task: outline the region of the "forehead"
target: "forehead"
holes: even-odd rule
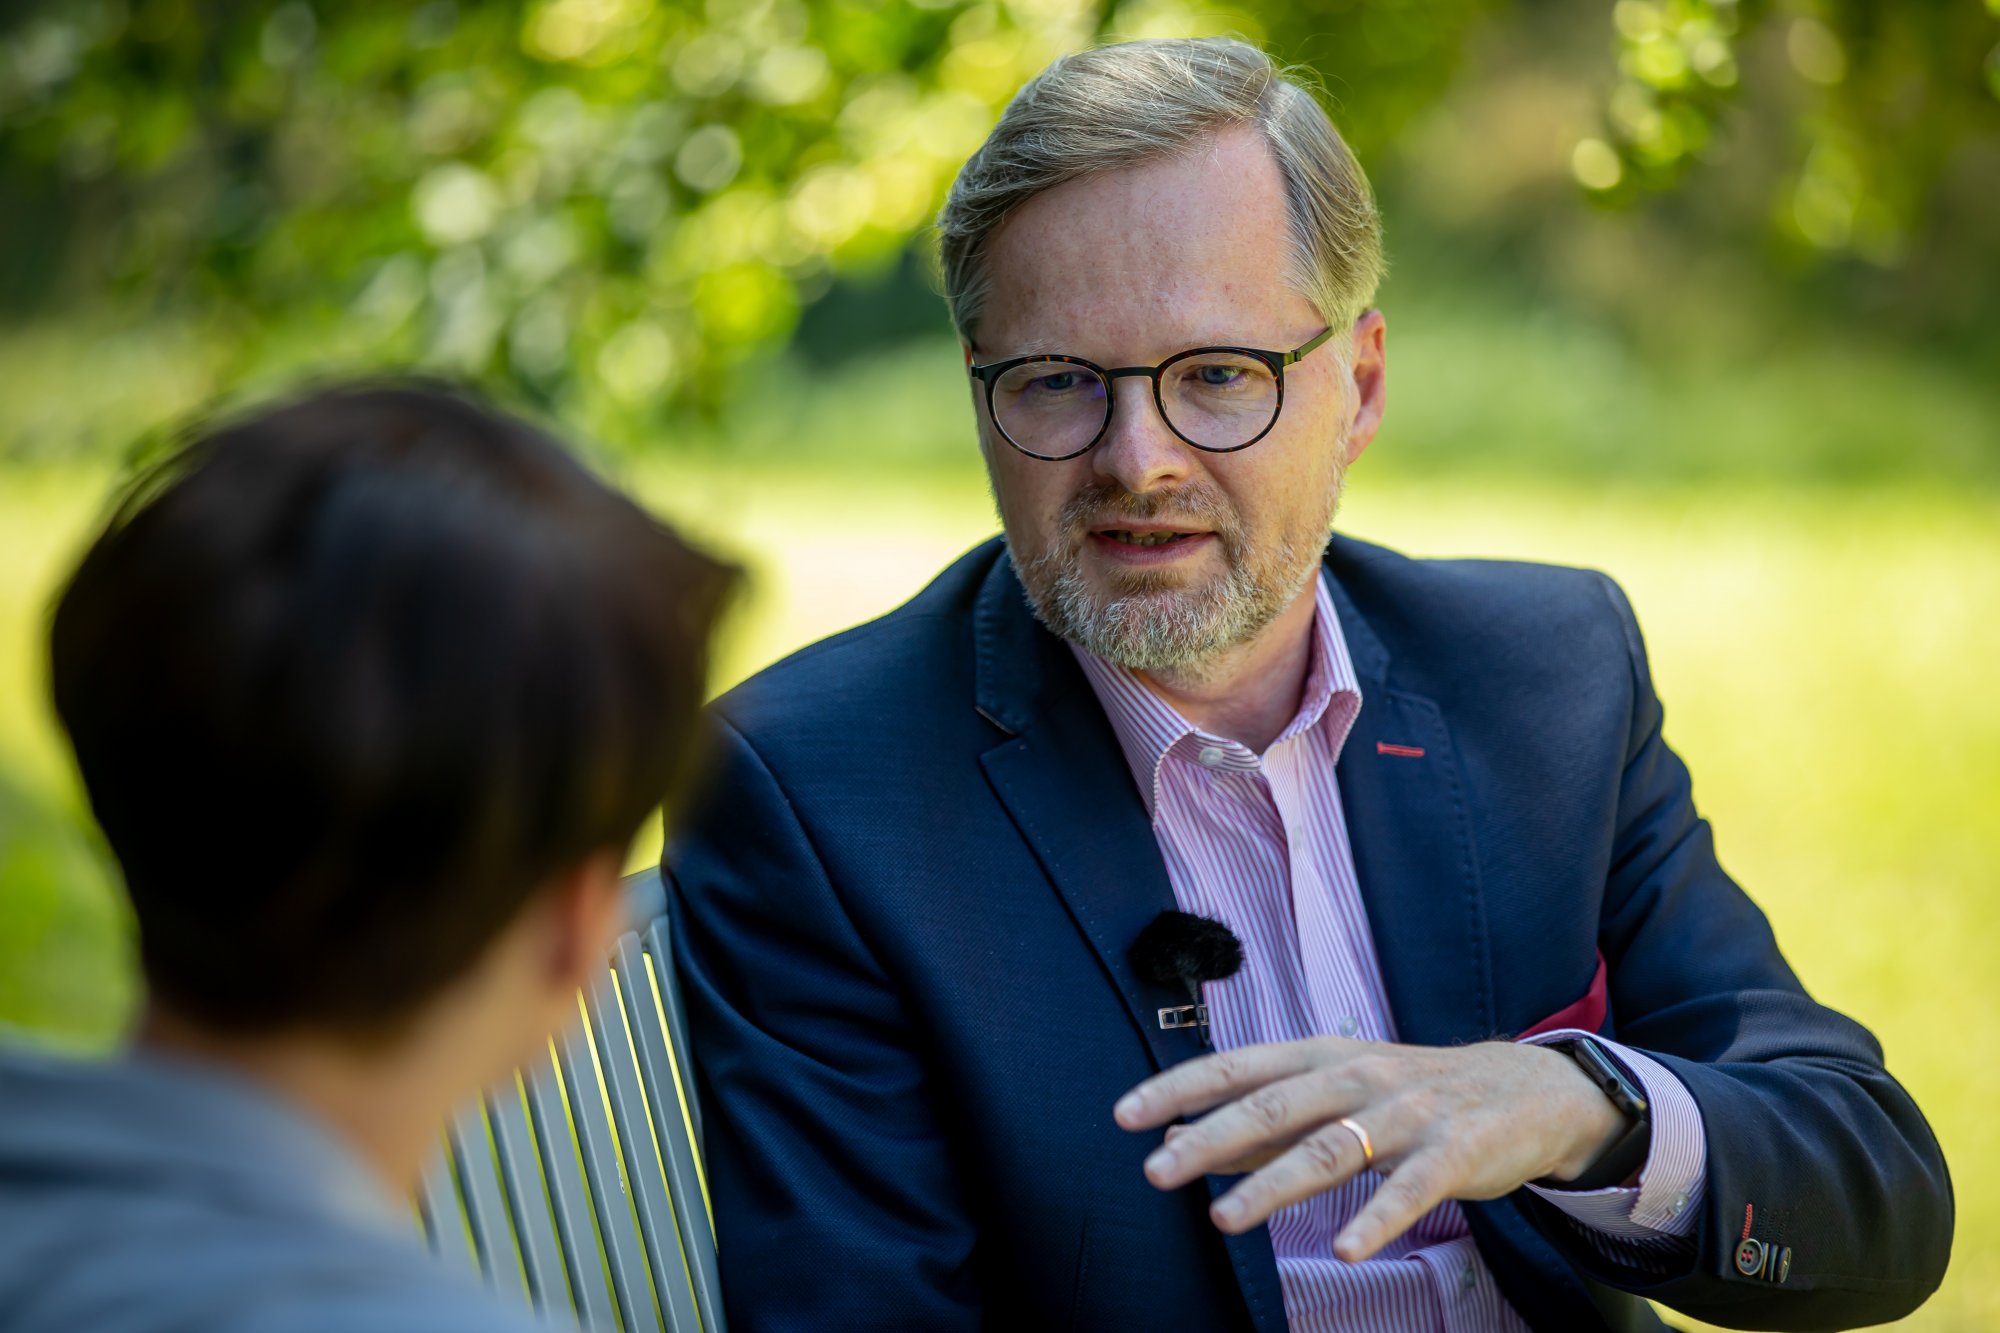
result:
[[[1270,342],[1314,319],[1311,305],[1290,286],[1292,247],[1283,176],[1260,132],[1241,126],[1218,134],[1173,157],[1081,178],[1036,195],[1013,212],[985,243],[988,296],[976,330],[979,352],[988,356],[1061,350],[1092,357],[1153,359],[1202,342]]]

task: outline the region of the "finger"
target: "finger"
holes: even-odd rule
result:
[[[1427,1213],[1454,1194],[1454,1176],[1447,1158],[1436,1150],[1413,1154],[1384,1179],[1364,1208],[1343,1229],[1334,1242],[1335,1256],[1350,1263],[1366,1260],[1403,1233]]]
[[[1228,1191],[1211,1207],[1211,1216],[1219,1228],[1234,1235],[1261,1224],[1279,1210],[1342,1185],[1368,1167],[1368,1160],[1357,1134],[1337,1122],[1323,1125]]]
[[[1283,1148],[1275,1148],[1268,1151],[1253,1154],[1237,1159],[1217,1168],[1217,1174],[1248,1174],[1267,1164],[1278,1156]],[[1181,1123],[1167,1126],[1164,1141],[1170,1143],[1179,1135],[1186,1133],[1189,1127]]]
[[[1214,1106],[1274,1080],[1295,1075],[1325,1060],[1331,1049],[1326,1043],[1360,1046],[1336,1037],[1241,1047],[1183,1063],[1135,1086],[1114,1105],[1114,1120],[1130,1131],[1150,1128]]]
[[[1204,1175],[1230,1171],[1233,1163],[1282,1151],[1337,1117],[1352,1113],[1365,1099],[1360,1090],[1337,1067],[1317,1069],[1256,1088],[1188,1126],[1148,1157],[1144,1165],[1148,1179],[1159,1188],[1173,1188]]]

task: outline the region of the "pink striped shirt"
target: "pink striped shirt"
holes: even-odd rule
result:
[[[1193,727],[1128,670],[1076,651],[1145,797],[1174,893],[1181,908],[1228,924],[1244,945],[1245,965],[1233,978],[1203,986],[1218,1049],[1331,1034],[1392,1043],[1396,1038],[1347,835],[1335,767],[1363,701],[1325,578],[1318,583],[1309,672],[1297,715],[1263,754]],[[1380,1177],[1365,1172],[1352,1182],[1277,1213],[1269,1223],[1290,1329],[1458,1333],[1526,1329],[1482,1261],[1458,1204],[1443,1203],[1371,1260],[1352,1265],[1333,1258],[1332,1241],[1378,1186]],[[1570,1215],[1593,1246],[1626,1259],[1686,1244],[1698,1216],[1706,1166],[1700,1113],[1681,1083],[1655,1060],[1598,1038],[1647,1090],[1653,1124],[1650,1156],[1636,1187],[1583,1192],[1537,1190]]]

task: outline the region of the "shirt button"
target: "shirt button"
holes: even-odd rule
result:
[[[1355,1037],[1361,1029],[1357,1018],[1353,1016],[1344,1016],[1338,1021],[1337,1030],[1341,1036],[1349,1038]]]
[[[1219,767],[1227,761],[1227,754],[1223,749],[1215,746],[1208,746],[1203,748],[1198,752],[1197,759],[1202,765],[1211,768]]]
[[[1689,1200],[1685,1194],[1679,1194],[1672,1200],[1671,1211],[1676,1215],[1683,1213]]]
[[[1467,1263],[1461,1268],[1459,1283],[1461,1290],[1468,1291],[1472,1289],[1476,1281],[1475,1271],[1471,1263]]]

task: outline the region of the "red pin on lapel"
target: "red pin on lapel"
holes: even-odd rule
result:
[[[1422,747],[1418,747],[1381,742],[1377,742],[1376,750],[1379,755],[1413,758],[1423,758],[1426,752]]]

